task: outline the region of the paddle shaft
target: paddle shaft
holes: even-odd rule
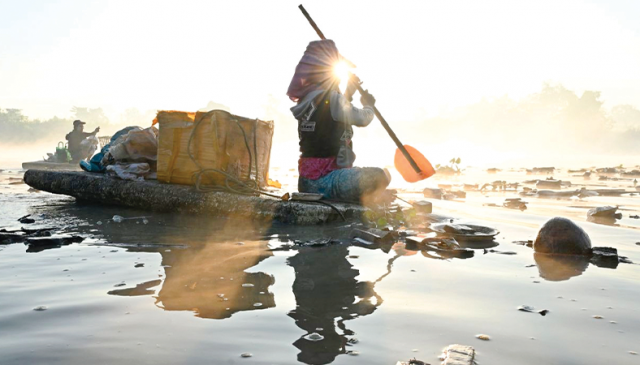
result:
[[[422,173],[421,169],[413,159],[404,146],[400,141],[389,125],[381,114],[375,106],[373,106],[373,110],[375,115],[378,119],[391,138],[415,171],[418,174]],[[306,10],[303,5],[299,5],[299,8],[303,14],[307,19],[318,35],[321,39],[325,40],[326,38],[322,32]],[[360,84],[356,84],[357,89],[362,96],[366,91],[362,88]]]

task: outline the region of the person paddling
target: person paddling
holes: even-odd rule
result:
[[[334,67],[343,60],[332,40],[311,41],[297,67],[287,92],[291,100],[298,104],[290,109],[298,122],[299,143],[301,155],[298,162],[299,177],[298,188],[300,192],[322,194],[324,199],[363,203],[364,204],[381,196],[391,179],[389,172],[385,169],[373,167],[352,167],[356,156],[353,150],[353,127],[367,127],[373,121],[375,98],[367,92],[361,93],[361,102],[364,106],[361,110],[350,103],[359,81],[352,76],[343,95],[339,89],[340,80],[335,74]]]

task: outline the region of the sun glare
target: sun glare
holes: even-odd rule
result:
[[[351,70],[350,66],[345,62],[343,61],[339,61],[334,67],[334,74],[340,81],[339,87],[341,91],[345,92],[343,91],[346,89],[349,77],[350,70]]]
[[[342,61],[339,61],[334,67],[334,72],[335,76],[339,78],[342,82],[343,81],[347,80],[349,75],[350,69],[346,62]]]

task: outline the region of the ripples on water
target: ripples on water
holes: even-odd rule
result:
[[[476,249],[474,258],[442,260],[428,252],[408,250],[403,244],[375,250],[351,246],[347,241],[326,247],[285,249],[296,240],[346,237],[350,228],[345,226],[303,227],[272,226],[265,227],[198,216],[180,216],[74,203],[74,199],[42,193],[29,193],[25,185],[7,185],[19,173],[0,174],[0,227],[19,228],[16,218],[31,213],[36,219],[35,227],[56,226],[64,232],[86,236],[85,242],[31,253],[22,244],[0,245],[0,352],[3,364],[47,363],[70,364],[136,362],[159,364],[243,363],[286,364],[300,362],[310,364],[347,363],[389,364],[415,357],[435,364],[442,348],[455,342],[476,347],[481,364],[599,363],[634,364],[640,359],[628,352],[639,350],[640,320],[637,303],[640,298],[638,265],[622,264],[615,270],[596,267],[582,260],[549,260],[511,242],[534,238],[536,227],[553,214],[574,218],[589,233],[595,246],[613,246],[633,261],[640,262],[640,235],[635,221],[627,218],[613,223],[619,226],[585,223],[584,206],[614,202],[637,214],[637,198],[588,198],[584,202],[532,199],[526,212],[482,206],[488,201],[505,197],[470,194],[465,203],[437,201],[434,210],[498,228],[502,233],[497,237],[498,251],[513,251],[517,255],[503,255]],[[523,304],[550,311],[545,317],[516,310]],[[116,222],[109,221],[115,215],[147,218]],[[491,341],[476,340],[477,333],[489,334]],[[241,358],[242,353],[252,353],[252,358]]]

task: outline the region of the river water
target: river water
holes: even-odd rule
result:
[[[539,226],[551,216],[565,216],[575,221],[590,235],[593,245],[614,247],[633,262],[640,263],[640,221],[629,217],[640,213],[640,199],[636,196],[553,199],[523,198],[529,203],[526,211],[495,207],[515,192],[469,192],[467,198],[453,201],[433,200],[434,212],[499,229],[496,251],[516,253],[508,255],[476,249],[474,258],[442,260],[420,251],[409,251],[400,243],[388,250],[360,248],[346,243],[314,248],[285,249],[295,240],[345,237],[351,228],[344,224],[317,227],[259,226],[250,222],[235,222],[201,216],[182,216],[76,203],[73,198],[29,191],[29,187],[18,183],[23,171],[13,169],[0,173],[0,229],[58,227],[60,232],[84,236],[84,242],[34,252],[22,243],[0,245],[0,364],[101,364],[124,363],[157,364],[390,364],[415,358],[435,365],[443,348],[454,343],[475,347],[479,364],[638,364],[640,348],[640,265],[622,263],[615,269],[536,258],[530,248],[512,243],[534,238]],[[402,191],[404,198],[419,198],[423,186],[452,182],[484,183],[496,180],[519,181],[534,178],[517,171],[502,172],[495,176],[477,170],[448,181],[445,177]],[[590,222],[585,218],[588,207],[619,204],[624,217],[618,221]],[[566,174],[555,177],[594,187],[598,185],[634,189],[631,181],[588,181]],[[546,316],[516,310],[523,304],[550,311]],[[37,223],[22,226],[16,219],[30,213]],[[317,332],[322,339],[314,342],[306,336]],[[118,223],[111,219],[114,215],[131,218]],[[490,336],[489,342],[475,338],[478,333]]]

